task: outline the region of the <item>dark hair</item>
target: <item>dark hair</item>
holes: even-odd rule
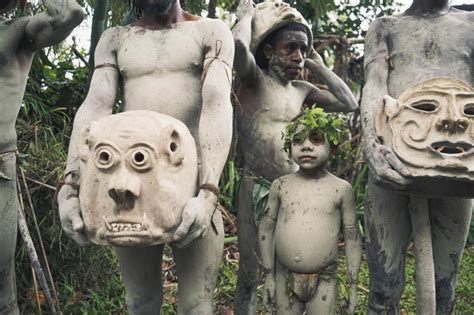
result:
[[[126,5],[128,6],[129,10],[137,19],[141,17],[143,14],[143,10],[135,4],[135,0],[125,0]],[[181,7],[183,7],[185,3],[186,0],[179,0]]]
[[[265,56],[263,48],[265,44],[269,44],[274,49],[279,40],[283,38],[286,32],[291,31],[301,31],[307,34],[308,30],[303,24],[297,23],[291,23],[280,28],[274,31],[267,36],[258,47],[255,53],[255,57],[257,65],[262,69],[268,69],[268,60]]]

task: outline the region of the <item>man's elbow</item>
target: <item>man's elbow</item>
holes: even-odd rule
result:
[[[84,19],[85,18],[85,14],[81,6],[78,4],[74,2],[74,3],[70,8],[68,12],[68,16],[66,18],[68,24],[74,25],[76,26],[80,24]]]

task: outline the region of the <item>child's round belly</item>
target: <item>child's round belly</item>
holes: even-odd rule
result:
[[[275,232],[275,249],[276,257],[281,266],[293,272],[304,273],[315,273],[337,259],[338,247],[339,223],[331,219],[318,218],[317,221],[303,223],[288,221],[277,225]]]

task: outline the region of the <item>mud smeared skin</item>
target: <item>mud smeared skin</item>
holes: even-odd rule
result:
[[[238,229],[240,257],[237,289],[234,301],[234,311],[238,314],[255,314],[255,300],[257,280],[259,271],[258,262],[257,227],[253,219],[252,198],[254,183],[252,176],[262,177],[270,181],[281,176],[295,172],[298,168],[283,150],[283,143],[281,139],[281,133],[284,128],[300,111],[304,104],[311,105],[315,103],[329,111],[351,111],[357,109],[357,103],[346,84],[326,67],[319,56],[312,48],[312,34],[308,25],[301,14],[282,1],[260,3],[253,9],[251,2],[242,0],[237,13],[239,21],[233,30],[236,52],[234,66],[241,84],[237,93],[240,105],[237,110],[239,139],[244,159],[244,173],[253,175],[243,179],[238,196]],[[310,83],[297,79],[304,65],[324,81],[330,91],[319,90]],[[263,43],[269,34],[278,31],[289,24],[299,24],[303,30],[289,30],[282,33],[273,47],[267,43]],[[264,64],[257,64],[255,55],[265,58]]]
[[[133,2],[140,8],[145,9],[141,4],[148,6],[139,20],[128,26],[111,28],[104,32],[98,44],[95,57],[96,65],[87,97],[76,115],[69,150],[65,181],[71,185],[64,185],[59,194],[59,208],[64,230],[78,242],[84,244],[88,242],[75,187],[79,182],[79,156],[78,147],[81,131],[93,121],[112,114],[120,78],[122,78],[125,104],[124,111],[149,110],[168,115],[183,122],[195,140],[199,159],[201,163],[198,186],[216,187],[230,148],[232,128],[232,109],[230,101],[230,93],[234,47],[230,31],[223,21],[197,17],[182,10],[180,1],[142,0]],[[223,228],[220,212],[216,210],[217,195],[208,189],[200,189],[190,198],[178,201],[185,203],[178,225],[171,236],[165,231],[156,231],[172,238],[174,255],[179,275],[178,314],[212,314],[212,295],[216,284],[219,265],[223,248]],[[161,263],[163,245],[146,247],[116,247],[125,285],[127,306],[129,314],[159,314],[162,301]],[[123,210],[136,206],[138,201],[133,202],[131,195],[110,193],[117,200],[124,200]],[[138,224],[142,222],[124,217],[110,221],[111,228],[113,222]],[[180,160],[176,159],[168,163],[179,165]],[[131,240],[139,242],[136,234]],[[174,146],[169,143],[169,149],[173,151]],[[151,230],[139,231],[140,235]],[[124,227],[117,224],[116,229]],[[159,237],[155,233],[150,237]]]
[[[336,177],[324,169],[330,150],[327,140],[311,137],[293,142],[291,149],[293,159],[301,169],[295,173],[278,178],[272,183],[268,203],[268,209],[259,227],[259,243],[263,266],[265,270],[264,303],[275,303],[277,314],[303,314],[304,309],[310,314],[335,314],[337,297],[337,259],[339,235],[342,229],[344,235],[348,267],[347,282],[349,286],[349,306],[348,313],[354,314],[357,303],[357,282],[362,253],[361,242],[357,224],[353,191],[349,183]],[[289,272],[292,279],[300,278],[299,282],[288,283]],[[288,286],[294,287],[292,293],[288,292]]]
[[[13,278],[13,261],[16,238],[16,233],[18,206],[15,181],[16,177],[15,168],[15,158],[3,161],[3,153],[16,150],[17,141],[15,127],[15,123],[21,104],[27,81],[28,74],[35,51],[45,47],[57,44],[67,37],[71,32],[83,19],[83,13],[81,7],[73,0],[43,0],[42,2],[46,10],[34,16],[10,20],[0,15],[0,107],[1,112],[0,123],[0,171],[13,180],[7,180],[0,176],[0,221],[3,225],[0,229],[0,281],[1,285],[0,294],[0,314],[18,314]],[[0,8],[0,14],[14,8],[18,1],[2,1]]]
[[[365,155],[370,171],[370,180],[366,211],[366,226],[368,238],[366,247],[370,274],[369,314],[396,314],[404,287],[404,262],[411,231],[410,218],[408,211],[409,196],[376,186],[378,185],[401,191],[410,185],[412,173],[400,160],[391,148],[380,142],[375,129],[377,110],[383,105],[385,94],[396,100],[411,86],[439,77],[448,77],[463,81],[472,86],[474,82],[474,43],[471,38],[474,28],[474,14],[453,9],[447,0],[415,0],[407,11],[399,15],[382,17],[372,23],[366,37],[365,56],[366,84],[364,88],[361,108]],[[472,203],[469,199],[452,198],[448,199],[428,199],[430,222],[442,222],[440,228],[432,228],[433,250],[437,291],[445,278],[451,285],[442,288],[437,295],[437,314],[447,314],[454,308],[454,277],[460,267],[447,261],[446,256],[453,255],[460,261],[468,230],[472,209]],[[453,141],[451,136],[464,129],[464,123],[441,122],[433,128],[440,131],[444,128],[450,142],[443,146],[438,140],[426,143],[424,149],[434,154],[431,163],[441,156],[451,158],[468,153],[468,146]],[[433,98],[427,97],[428,102],[411,104],[415,111],[434,112],[437,108],[432,103]],[[426,122],[419,122],[420,131],[411,135],[412,139],[421,139],[429,128]],[[450,253],[443,252],[441,248],[451,248]],[[459,168],[459,164],[450,164]]]

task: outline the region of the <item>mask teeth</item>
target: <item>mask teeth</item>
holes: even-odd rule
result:
[[[112,226],[110,224],[106,219],[105,216],[102,216],[103,221],[105,222],[106,226],[108,229],[109,230],[111,231],[112,230]]]
[[[146,213],[144,213],[143,216],[143,223],[142,221],[143,230],[147,230],[148,225],[147,222],[149,221]]]
[[[437,148],[437,151],[441,153],[442,153],[442,151],[446,148],[443,146],[441,146]]]

